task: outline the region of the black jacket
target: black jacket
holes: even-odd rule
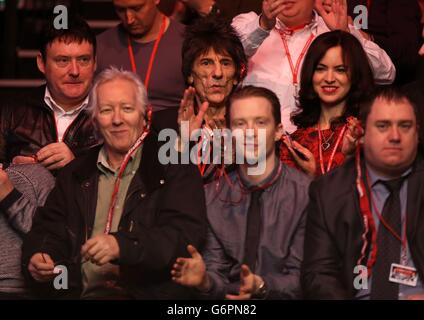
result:
[[[347,163],[324,176],[311,183],[310,190],[310,202],[307,208],[307,222],[305,236],[304,258],[301,273],[301,283],[305,298],[314,299],[353,299],[357,292],[353,285],[355,276],[354,269],[360,256],[363,243],[361,237],[364,231],[364,226],[359,207],[359,199],[356,188],[355,180],[356,176],[354,158]],[[413,171],[408,179],[407,220],[407,238],[413,261],[421,279],[424,279],[424,184],[424,162],[421,158],[417,158]]]
[[[43,147],[51,143],[58,142],[56,124],[53,111],[44,103],[45,86],[42,86],[27,96],[24,92],[21,97],[16,97],[1,103],[0,112],[0,131],[5,140],[3,161],[11,162],[14,157],[18,155],[23,155],[30,156],[35,154]],[[83,109],[72,123],[64,135],[63,140],[74,154],[76,156],[80,155],[91,147],[97,144],[94,127],[90,118],[84,109]]]
[[[413,82],[406,85],[402,88],[409,98],[415,105],[416,109],[416,115],[419,127],[419,133],[421,152],[424,152],[424,56],[419,57],[419,62],[416,67],[417,71],[417,79]]]
[[[192,165],[163,165],[159,163],[157,137],[153,134],[148,136],[144,144],[139,168],[130,184],[118,230],[114,235],[118,241],[120,249],[120,258],[116,263],[120,265],[122,284],[133,298],[164,299],[189,298],[189,290],[173,283],[170,274],[171,268],[177,257],[188,255],[186,248],[189,243],[201,248],[206,235],[206,209],[202,181],[197,168]],[[69,297],[78,298],[82,290],[80,249],[92,232],[95,216],[98,189],[98,169],[96,165],[99,147],[72,162],[60,172],[55,187],[49,196],[44,207],[38,210],[34,219],[33,227],[24,242],[23,249],[23,268],[34,289],[38,289],[45,294],[52,291]],[[45,286],[35,283],[27,272],[27,265],[33,253],[44,252],[49,254],[55,262],[60,262],[68,268],[69,280],[69,292],[50,290],[52,283]]]

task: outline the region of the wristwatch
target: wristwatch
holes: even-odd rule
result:
[[[253,293],[252,298],[257,299],[261,299],[261,300],[265,299],[268,293],[266,284],[264,280],[262,280],[262,282],[256,290],[254,294]]]

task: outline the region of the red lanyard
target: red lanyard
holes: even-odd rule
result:
[[[235,201],[227,200],[220,197],[219,200],[225,203],[228,203],[232,205],[236,205],[240,204],[243,200],[246,194],[259,190],[265,190],[275,183],[281,175],[283,168],[283,163],[280,161],[278,161],[279,165],[277,172],[270,182],[250,188],[247,188],[243,185],[239,170],[237,168],[237,177],[235,182],[239,185],[240,189],[240,193],[241,195],[239,200]],[[218,196],[222,189],[219,189],[221,177],[224,177],[230,188],[230,189],[234,190],[235,184],[231,182],[231,180],[226,171],[223,164],[222,167],[217,170],[215,190]]]
[[[363,245],[361,249],[361,255],[357,262],[357,265],[361,265],[366,256],[366,251],[368,247],[368,240],[367,236],[371,231],[371,249],[370,256],[367,263],[368,276],[371,276],[372,270],[376,260],[377,250],[377,235],[375,223],[372,215],[368,197],[363,179],[362,178],[362,172],[360,162],[360,149],[359,144],[356,149],[355,161],[357,174],[356,179],[356,185],[359,196],[360,207],[360,211],[363,218],[364,227],[364,231],[361,237],[363,241]]]
[[[403,247],[406,247],[406,234],[404,231],[403,238],[402,240],[401,235],[397,234],[389,224],[385,221],[377,207],[374,200],[373,195],[372,197],[371,187],[369,183],[369,179],[368,172],[366,172],[368,183],[368,187],[370,191],[370,196],[373,207],[374,210],[380,221],[384,226],[394,237],[400,241]],[[406,230],[406,219],[405,217],[404,227]]]
[[[239,184],[241,188],[244,193],[250,193],[259,190],[264,190],[268,188],[275,183],[280,176],[282,172],[283,166],[281,161],[278,161],[278,170],[277,172],[271,181],[267,183],[253,187],[254,188],[248,188],[244,187],[240,176],[239,170],[237,170],[238,180],[239,180]]]
[[[357,175],[356,182],[360,203],[360,209],[364,224],[365,229],[362,235],[363,245],[361,251],[361,256],[358,260],[357,264],[360,265],[365,258],[368,245],[367,234],[371,231],[371,253],[367,263],[368,275],[370,276],[372,272],[372,269],[376,261],[378,248],[377,247],[377,231],[375,222],[372,214],[370,202],[367,195],[364,181],[362,178],[362,172],[360,164],[360,148],[358,145],[355,158]],[[402,259],[406,258],[407,247],[406,226],[406,214],[405,217],[405,221],[403,225],[404,232],[403,233],[403,238],[395,232],[391,226],[385,221],[375,204],[372,194],[372,190],[369,182],[368,173],[366,172],[368,188],[374,210],[380,221],[387,230],[401,242],[402,246]]]
[[[307,51],[315,36],[311,32],[311,34],[306,42],[304,47],[296,62],[296,65],[294,65],[288,45],[286,37],[286,33],[283,32],[285,31],[279,31],[285,50],[292,74],[292,81],[295,86],[299,85],[298,84],[298,77],[300,65],[303,58]],[[293,29],[291,30],[295,30],[297,29]]]
[[[130,149],[125,156],[123,161],[120,167],[117,178],[116,178],[109,208],[108,213],[106,225],[104,232],[105,234],[109,234],[110,230],[111,230],[114,213],[115,208],[121,180],[124,172],[131,157],[138,148],[143,144],[145,139],[148,135],[150,131],[151,114],[152,112],[150,108],[147,112],[148,116],[148,123],[145,129],[141,135]]]
[[[318,128],[319,158],[320,166],[322,174],[326,174],[325,173],[330,171],[332,164],[334,160],[335,154],[340,144],[346,130],[346,125],[344,125],[339,134],[327,164],[327,168],[325,168],[324,163],[322,147],[322,136],[320,126],[318,122]]]
[[[165,32],[166,24],[167,19],[165,15],[163,15],[162,23],[160,29],[159,34],[154,44],[154,45],[149,61],[149,63],[145,78],[144,84],[147,91],[149,84],[150,78],[155,58],[159,44],[164,33]],[[132,72],[137,73],[137,68],[134,56],[133,49],[130,36],[128,36],[128,50],[131,64],[132,68]]]
[[[209,139],[205,139],[205,141],[203,141],[203,131],[200,137],[199,144],[198,144],[200,147],[198,151],[198,167],[202,177],[204,176],[205,169],[206,169],[207,160],[206,158],[204,162],[202,158],[205,156],[206,151],[206,147],[204,149],[203,146],[204,142],[206,144],[205,145],[211,142],[207,140]],[[209,149],[209,154],[207,155],[209,159],[210,154],[210,151]],[[205,130],[207,129],[202,129]]]

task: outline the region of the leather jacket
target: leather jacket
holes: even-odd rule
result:
[[[2,103],[0,111],[0,127],[1,133],[4,139],[3,154],[3,161],[10,162],[17,155],[31,156],[38,152],[41,148],[51,143],[58,142],[58,137],[55,118],[53,111],[44,102],[45,85],[36,89],[35,94],[25,95],[12,101]],[[91,147],[98,144],[95,133],[95,129],[91,120],[85,110],[82,110],[74,121],[70,124],[63,137],[63,142],[67,144],[76,157]]]

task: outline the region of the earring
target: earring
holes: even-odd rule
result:
[[[188,79],[188,84],[193,84],[194,80],[192,76],[189,76]]]

